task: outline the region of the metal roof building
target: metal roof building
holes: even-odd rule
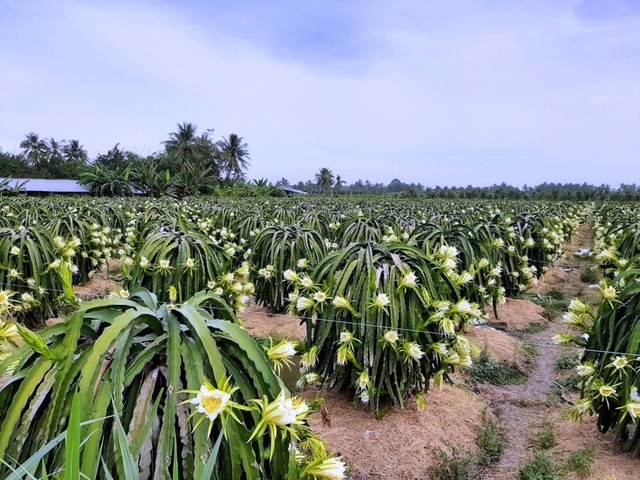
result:
[[[8,179],[7,189],[14,189],[18,188],[20,192],[35,194],[89,194],[90,190],[85,186],[78,184],[76,180],[66,179],[39,179],[17,178],[0,178],[0,183]]]
[[[287,196],[291,196],[294,194],[307,195],[307,192],[306,192],[299,190],[286,186],[281,186],[280,188],[286,192]]]

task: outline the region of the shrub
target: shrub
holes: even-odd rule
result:
[[[489,383],[495,385],[509,385],[526,383],[527,378],[527,374],[520,366],[512,362],[500,361],[494,361],[490,359],[486,351],[486,349],[476,358],[470,371],[472,380],[478,383]]]
[[[585,283],[592,284],[596,282],[597,280],[597,275],[596,271],[592,268],[586,268],[581,272],[580,277],[581,281]]]
[[[580,330],[589,332],[587,342],[582,337],[575,341],[587,347],[581,361],[580,369],[590,369],[589,375],[584,375],[580,401],[572,410],[573,417],[578,417],[586,413],[595,413],[598,418],[598,428],[603,433],[612,428],[617,439],[624,441],[623,448],[632,452],[635,457],[640,456],[640,431],[634,418],[638,411],[638,388],[640,376],[640,370],[632,358],[640,353],[640,287],[636,280],[640,271],[640,256],[629,261],[610,284],[602,286],[602,294],[593,325],[574,322]],[[624,354],[613,354],[608,352],[624,352]]]
[[[518,470],[518,480],[558,480],[558,475],[556,469],[551,459],[543,453],[538,453],[532,458],[526,461],[522,467]]]
[[[477,464],[485,466],[498,461],[501,457],[508,444],[508,440],[505,435],[505,433],[494,418],[486,412],[483,412],[482,421],[476,430],[476,443],[479,449]]]
[[[49,233],[41,228],[29,227],[19,227],[17,228],[0,228],[0,291],[9,298],[4,298],[0,307],[0,319],[6,314],[22,322],[41,324],[48,318],[56,315],[62,299],[63,287],[58,271],[62,262],[69,260],[55,255],[56,247]]]
[[[542,316],[551,321],[565,312],[569,305],[569,301],[563,299],[553,298],[550,296],[536,296],[532,300],[543,308]]]
[[[557,358],[555,362],[555,369],[559,371],[565,371],[572,370],[579,363],[575,355],[576,354],[570,354],[564,353]]]
[[[281,312],[285,309],[289,295],[294,289],[291,283],[285,282],[283,276],[286,271],[292,271],[301,275],[313,268],[327,253],[326,247],[321,237],[316,231],[300,227],[269,226],[265,228],[257,235],[253,249],[251,259],[256,267],[253,277],[256,288],[256,303],[269,307],[272,311]]]
[[[145,288],[154,292],[161,301],[170,301],[175,302],[176,298],[170,298],[169,287],[175,288],[177,300],[182,301],[207,288],[209,282],[218,280],[232,268],[229,254],[206,235],[193,231],[182,232],[179,227],[174,231],[158,231],[150,235],[144,240],[130,272],[125,268],[126,278],[125,285],[130,289]]]
[[[547,329],[548,329],[548,325],[538,322],[532,322],[527,325],[527,326],[520,330],[520,332],[531,334],[533,334],[541,332]]]
[[[538,448],[543,450],[547,450],[555,446],[555,434],[551,428],[546,424],[545,427],[536,433],[535,439],[534,443]]]
[[[474,471],[474,466],[475,460],[473,455],[458,445],[446,442],[444,449],[437,450],[438,461],[427,470],[429,478],[435,480],[475,480],[478,478]]]
[[[415,392],[426,390],[432,377],[437,385],[457,366],[470,365],[473,346],[459,331],[471,321],[481,318],[483,314],[477,306],[459,298],[455,283],[420,250],[402,244],[386,245],[358,243],[326,256],[311,274],[315,285],[306,287],[297,281],[298,300],[292,306],[303,315],[308,327],[313,326],[312,335],[308,335],[308,348],[317,348],[316,372],[333,388],[355,388],[363,402],[370,404],[376,413],[382,401],[403,405],[403,399]],[[313,321],[315,315],[328,321]]]
[[[580,450],[576,451],[570,453],[569,458],[565,461],[564,470],[568,473],[576,473],[579,478],[585,478],[590,474],[592,465],[594,461],[594,451],[593,447],[588,446]]]

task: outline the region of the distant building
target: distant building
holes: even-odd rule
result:
[[[78,184],[77,180],[65,179],[39,179],[17,178],[0,178],[0,184],[3,184],[6,179],[7,183],[5,189],[13,190],[17,190],[22,193],[43,195],[50,194],[89,194],[90,190],[83,185]]]
[[[282,186],[280,187],[287,195],[287,197],[291,197],[295,194],[300,195],[307,195],[308,193],[303,191],[292,188],[288,186]]]

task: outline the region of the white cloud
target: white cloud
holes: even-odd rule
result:
[[[143,153],[156,150],[177,122],[190,121],[202,128],[216,128],[216,136],[236,132],[248,141],[253,161],[251,178],[310,180],[320,167],[329,167],[349,182],[359,178],[387,182],[396,177],[402,180],[445,185],[571,181],[616,184],[629,179],[621,170],[634,164],[639,147],[640,93],[637,88],[640,70],[635,53],[640,45],[640,30],[632,18],[597,25],[574,15],[575,2],[484,4],[482,8],[467,2],[403,2],[390,10],[388,2],[368,3],[355,25],[361,58],[313,62],[272,46],[248,32],[219,27],[205,15],[200,20],[174,3],[160,8],[157,4],[61,2],[51,3],[45,20],[34,10],[15,12],[41,36],[31,43],[0,48],[0,65],[9,73],[0,82],[0,88],[12,93],[0,101],[1,110],[11,112],[11,121],[0,120],[2,147],[10,150],[29,130],[60,138],[79,138],[94,156],[117,143]],[[31,57],[28,63],[15,52],[25,52]]]

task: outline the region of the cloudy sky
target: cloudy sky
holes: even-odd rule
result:
[[[0,148],[17,154],[23,136],[30,132],[58,139],[79,139],[93,158],[116,144],[142,154],[157,151],[177,123],[192,122],[202,131],[213,127],[216,138],[237,132],[249,145],[252,164],[248,178],[308,180],[322,167],[327,167],[350,183],[358,179],[387,183],[394,178],[431,186],[506,183],[535,185],[543,182],[640,183],[640,1],[634,0],[288,0],[180,1],[0,0]]]

